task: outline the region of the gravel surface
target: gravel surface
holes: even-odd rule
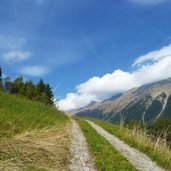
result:
[[[122,141],[116,137],[110,134],[102,128],[96,124],[90,121],[86,120],[97,132],[105,138],[111,143],[113,147],[123,154],[136,168],[143,171],[163,171],[165,170],[156,165],[156,163],[152,161],[149,157],[135,149],[126,144]]]
[[[72,127],[72,134],[71,151],[71,155],[72,155],[69,168],[70,168],[70,171],[95,171],[93,164],[93,159],[89,152],[86,140],[83,134],[76,121],[72,120],[71,119]]]

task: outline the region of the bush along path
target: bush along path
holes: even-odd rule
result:
[[[71,149],[71,158],[69,167],[70,171],[96,171],[93,164],[93,159],[89,152],[87,143],[85,138],[83,134],[76,121],[75,120],[71,120],[72,126],[72,132]]]
[[[91,121],[86,120],[97,132],[107,140],[109,141],[111,145],[126,157],[129,161],[131,163],[138,169],[144,171],[163,171],[165,170],[156,165],[156,163],[152,161],[149,157],[135,149],[126,144],[122,141],[113,135],[110,134],[102,128]]]

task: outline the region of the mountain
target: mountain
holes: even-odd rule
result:
[[[143,121],[147,123],[151,123],[158,118],[162,116],[163,116],[167,117],[171,119],[171,78],[168,78],[170,79],[160,81],[145,85],[142,86],[137,88],[134,88],[123,94],[116,95],[104,101],[96,103],[92,103],[92,104],[80,109],[71,112],[73,114],[80,117],[91,117],[99,119],[107,120],[114,123],[124,122],[126,120],[133,120],[131,119]]]

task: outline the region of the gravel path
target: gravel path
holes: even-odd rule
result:
[[[116,137],[110,134],[102,128],[96,124],[90,121],[86,120],[97,132],[105,138],[111,143],[113,147],[123,154],[136,168],[143,171],[163,171],[165,170],[161,168],[156,165],[149,157],[135,149],[129,146],[122,141],[120,140]]]
[[[95,171],[93,164],[93,159],[90,154],[88,150],[88,148],[85,137],[84,136],[76,121],[72,120],[71,119],[72,127],[72,134],[71,151],[71,155],[72,155],[69,168],[70,168],[70,171]]]

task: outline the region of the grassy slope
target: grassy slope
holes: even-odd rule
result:
[[[148,156],[162,167],[166,169],[167,170],[171,170],[171,149],[170,149],[161,142],[161,140],[157,141],[159,142],[154,142],[149,138],[145,135],[143,135],[143,133],[132,130],[132,131],[122,127],[104,121],[87,118],[90,120],[99,125],[107,131],[112,134],[118,137],[123,140],[128,144],[133,147],[148,155]]]
[[[24,98],[14,96],[0,92],[0,171],[2,167],[6,170],[51,170],[52,168],[56,170],[66,170],[67,159],[69,152],[69,135],[70,123],[68,117],[61,112],[57,110],[53,107],[45,105],[41,103],[28,100]]]
[[[86,138],[90,148],[90,150],[94,156],[95,164],[98,170],[101,171],[135,171],[138,170],[134,168],[125,157],[116,150],[113,147],[107,140],[100,135],[86,122],[82,119],[77,118],[76,120],[77,120]]]

